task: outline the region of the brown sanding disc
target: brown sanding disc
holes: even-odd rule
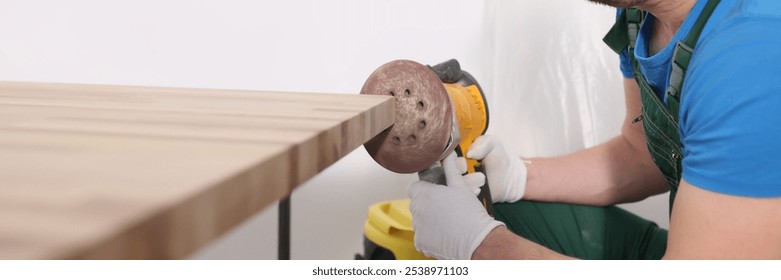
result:
[[[396,100],[396,123],[363,145],[375,161],[388,170],[400,173],[408,173],[417,172],[430,167],[439,160],[444,150],[453,128],[453,121],[451,101],[443,84],[436,74],[426,66],[409,60],[396,60],[383,65],[372,73],[363,86],[361,94],[394,96]]]

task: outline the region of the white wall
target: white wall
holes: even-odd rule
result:
[[[490,132],[502,138],[512,153],[545,156],[565,153],[592,146],[616,134],[624,108],[616,57],[599,40],[610,24],[613,10],[578,0],[516,1],[433,0],[427,1],[402,0],[390,1],[347,0],[229,1],[142,0],[130,1],[18,1],[0,1],[0,80],[169,86],[317,92],[358,93],[366,77],[378,66],[390,60],[405,58],[431,64],[457,57],[478,79],[487,92],[492,115]],[[406,186],[416,176],[395,174],[378,167],[361,147],[297,189],[293,196],[293,259],[348,259],[361,250],[362,229],[367,207],[373,203],[403,197]],[[276,252],[276,206],[271,207],[195,254],[193,258],[274,259]],[[662,199],[630,207],[666,226],[666,205]]]
[[[489,93],[490,112],[492,116],[489,133],[500,136],[509,153],[525,156],[552,156],[566,154],[596,145],[618,135],[625,112],[622,82],[617,55],[604,45],[602,39],[614,22],[615,9],[590,3],[583,0],[514,1],[486,0],[483,26],[484,44],[479,50],[484,53],[483,73],[478,78]],[[668,194],[648,198],[643,202],[628,204],[622,206],[666,228],[669,224],[667,208]]]

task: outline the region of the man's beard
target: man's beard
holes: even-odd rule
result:
[[[644,2],[646,1],[644,0],[587,0],[591,2],[612,6],[615,7],[627,8],[635,6]]]

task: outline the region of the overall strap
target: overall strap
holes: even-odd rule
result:
[[[637,38],[638,38],[641,25],[645,17],[645,13],[640,10],[635,8],[631,8],[626,10],[626,16],[628,32],[629,44],[629,49],[633,54],[636,44]]]
[[[635,48],[641,25],[647,13],[635,8],[627,8],[622,11],[613,27],[603,39],[606,44],[617,53],[619,53],[624,50],[628,52],[631,65],[633,66],[635,77],[642,90],[643,85],[648,84],[641,72],[640,67],[634,55]],[[642,119],[642,116],[637,119]]]
[[[641,121],[647,141],[648,150],[656,165],[663,174],[670,187],[670,208],[674,203],[682,172],[682,148],[678,121],[681,92],[684,78],[698,40],[708,20],[720,1],[716,0],[708,0],[705,7],[686,38],[682,42],[677,42],[672,60],[672,68],[669,88],[665,91],[664,99],[654,91],[643,74],[639,63],[634,55],[635,43],[639,34],[641,24],[648,13],[632,8],[622,10],[616,23],[603,40],[610,48],[619,53],[625,50],[629,52],[629,59],[634,71],[634,75],[640,90],[640,97],[642,105],[642,115],[633,122]]]
[[[614,52],[619,53],[629,46],[630,56],[632,56],[636,41],[644,15],[643,11],[633,8],[628,9],[624,9],[618,17],[615,24],[613,26],[603,39],[603,40]]]
[[[665,100],[667,104],[667,108],[672,112],[674,112],[673,116],[677,122],[680,101],[680,97],[683,86],[684,78],[697,43],[702,32],[707,22],[721,0],[709,0],[689,33],[685,39],[677,42],[672,59],[672,69],[670,77],[669,85],[665,93]]]

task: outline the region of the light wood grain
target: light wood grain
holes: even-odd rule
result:
[[[0,82],[0,259],[82,259],[172,259],[186,257],[196,249],[287,194],[293,189],[392,124],[395,109],[390,98],[375,96],[141,87]]]

